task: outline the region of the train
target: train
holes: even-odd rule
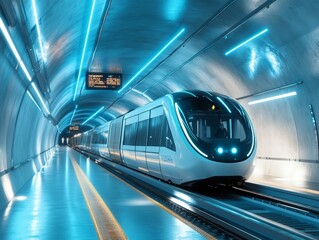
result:
[[[70,139],[70,144],[73,148],[99,156],[104,161],[111,161],[175,185],[186,186],[211,185],[241,185],[248,179],[253,170],[257,144],[254,129],[250,119],[246,111],[235,99],[218,93],[194,90],[192,91],[182,91],[169,94],[162,97],[106,123],[86,132],[76,135]]]

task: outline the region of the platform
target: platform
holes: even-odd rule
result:
[[[6,208],[0,211],[1,224],[0,229],[1,239],[126,239],[206,239],[203,235],[192,228],[192,225],[180,219],[167,209],[122,181],[74,150],[66,147],[60,147],[48,164],[24,186]]]

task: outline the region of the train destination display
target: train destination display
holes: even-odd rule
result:
[[[99,90],[116,90],[121,88],[122,84],[122,74],[105,73],[87,72],[86,79],[86,89]]]
[[[79,131],[79,126],[70,126],[69,129],[71,131]]]

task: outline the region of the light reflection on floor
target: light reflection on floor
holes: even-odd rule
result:
[[[74,151],[66,148],[60,148],[53,158],[43,170],[32,178],[9,204],[6,208],[0,211],[0,239],[98,239],[96,231],[91,217],[73,168],[70,162],[70,158],[75,159],[83,171],[87,176],[109,208],[129,239],[204,239],[204,237],[188,225],[178,219],[143,195],[127,185],[93,162]]]
[[[97,239],[96,232],[76,178],[73,168],[66,169],[69,163],[66,151],[57,153],[49,163],[47,167],[43,168],[41,172],[36,174],[30,181],[26,183],[22,190],[18,192],[16,197],[0,212],[0,239]]]

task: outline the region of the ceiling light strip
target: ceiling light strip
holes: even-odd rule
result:
[[[13,53],[21,67],[26,76],[29,81],[32,79],[23,62],[16,48],[8,31],[5,26],[3,21],[1,17],[0,18],[0,28],[4,36],[5,36],[6,40],[10,47]]]
[[[78,106],[77,104],[73,112],[72,116],[70,120],[70,125],[71,125],[76,111],[78,107]]]
[[[184,28],[176,34],[159,52],[148,62],[128,81],[118,92],[119,93],[120,93],[135,79],[140,75],[142,71],[152,63],[162,52],[178,38],[185,30],[185,28]]]
[[[42,111],[40,107],[35,100],[29,91],[27,91],[27,93],[33,102],[42,113]]]
[[[39,25],[37,11],[36,7],[35,0],[32,0],[33,12],[36,25],[36,27],[38,35],[38,40],[41,51],[43,61],[44,61],[45,63],[46,59],[43,48],[42,39]]]
[[[46,111],[50,116],[50,112],[47,107],[46,104],[45,104],[43,99],[34,82],[31,83],[31,84],[37,95]]]
[[[252,105],[264,102],[266,102],[279,99],[293,96],[297,95],[298,94],[294,91],[295,92],[290,92],[288,93],[275,96],[262,99],[254,101],[249,102],[248,105]]]
[[[233,52],[239,48],[243,46],[249,42],[262,35],[267,32],[268,32],[268,29],[267,28],[258,33],[253,36],[245,41],[239,44],[230,50],[225,53],[226,56]]]
[[[74,94],[73,101],[75,101],[78,88],[80,78],[82,70],[83,63],[86,50],[87,44],[88,39],[93,16],[95,5],[96,0],[93,0],[92,8],[91,10],[90,17],[88,25],[87,33],[86,34],[85,41],[82,54],[80,65],[78,73],[77,81],[76,82],[76,86]]]
[[[102,111],[105,107],[104,106],[102,107],[90,117],[85,121],[80,125],[84,125],[85,124],[93,118]]]

